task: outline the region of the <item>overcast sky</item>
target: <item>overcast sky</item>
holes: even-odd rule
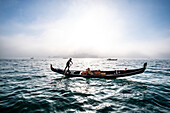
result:
[[[37,56],[46,56],[79,57],[120,57],[161,58],[170,58],[170,0],[0,0],[0,57]]]

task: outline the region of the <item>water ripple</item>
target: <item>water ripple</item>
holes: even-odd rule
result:
[[[71,69],[85,70],[88,66],[92,69],[110,70],[115,69],[122,69],[127,68],[129,69],[142,67],[144,62],[148,62],[148,66],[145,73],[133,76],[117,79],[102,79],[94,78],[90,79],[82,78],[64,78],[60,81],[62,75],[57,74],[50,71],[49,64],[53,64],[57,67],[63,69],[65,65],[66,59],[56,58],[36,58],[34,59],[0,59],[0,111],[3,113],[32,113],[39,112],[46,113],[50,112],[54,113],[61,112],[103,112],[107,113],[112,112],[119,112],[117,113],[126,112],[146,112],[150,113],[155,112],[166,112],[170,111],[170,99],[169,95],[170,89],[170,60],[158,59],[120,59],[115,62],[111,62],[104,58],[98,59],[93,58],[81,59],[77,58],[73,59],[74,64]]]

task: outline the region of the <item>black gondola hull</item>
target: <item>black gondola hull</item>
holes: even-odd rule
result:
[[[106,71],[99,71],[102,73],[106,73],[106,75],[100,75],[102,74],[97,75],[93,74],[93,75],[83,75],[82,76],[81,71],[71,70],[71,71],[67,73],[63,73],[65,72],[61,69],[55,68],[54,69],[52,65],[50,65],[51,70],[60,74],[62,74],[68,77],[77,77],[92,78],[100,78],[113,79],[119,77],[124,77],[138,74],[143,73],[145,71],[147,64],[148,63],[144,63],[143,68],[135,69],[128,70],[124,71],[126,70],[122,70]],[[92,73],[96,72],[94,71],[92,71]]]

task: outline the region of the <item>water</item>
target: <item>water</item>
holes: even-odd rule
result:
[[[33,113],[38,112],[45,113],[66,112],[71,113],[78,112],[76,113],[95,112],[103,112],[108,113],[112,112],[114,113],[131,112],[144,113],[142,112],[151,113],[155,113],[159,112],[168,113],[170,110],[170,59],[118,59],[118,61],[108,61],[104,58],[98,58],[94,59],[90,58],[79,59],[77,58],[73,58],[73,63],[71,69],[84,70],[88,67],[92,69],[110,70],[127,68],[129,69],[142,67],[144,62],[148,63],[147,69],[144,73],[127,77],[115,79],[103,79],[93,78],[89,79],[83,78],[65,78],[60,81],[62,75],[52,72],[49,67],[51,63],[55,67],[64,68],[66,63],[67,59],[57,58],[39,58],[29,59],[16,58],[14,59],[0,59],[0,113]]]

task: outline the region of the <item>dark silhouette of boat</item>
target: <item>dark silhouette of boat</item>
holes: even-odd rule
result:
[[[134,75],[143,73],[145,71],[147,64],[148,63],[144,63],[143,67],[138,69],[130,69],[120,70],[106,71],[94,70],[90,71],[94,74],[92,75],[81,74],[84,72],[82,71],[75,70],[71,70],[68,72],[64,72],[64,70],[57,68],[53,68],[52,63],[50,66],[51,70],[60,74],[62,74],[66,76],[67,77],[78,77],[93,78],[103,78],[110,79],[120,77],[124,77]]]
[[[118,59],[109,58],[106,60],[111,61],[117,61]]]

